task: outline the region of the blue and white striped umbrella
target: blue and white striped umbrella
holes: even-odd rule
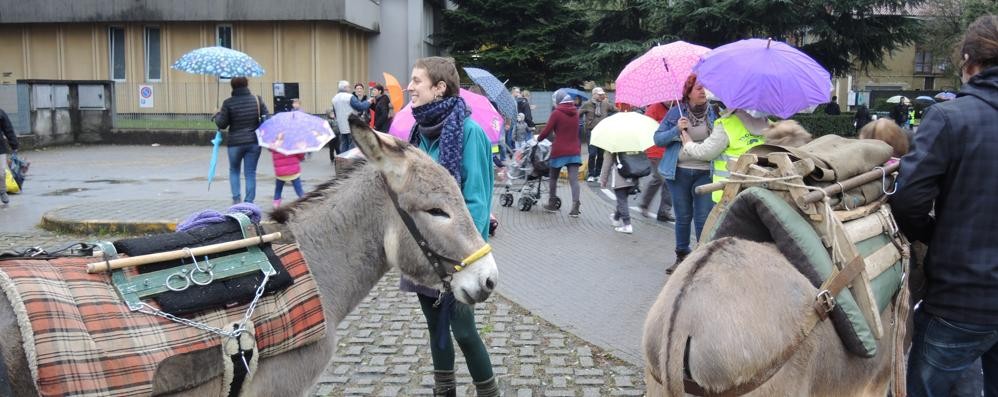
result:
[[[197,49],[181,56],[171,67],[177,70],[189,73],[231,77],[241,76],[246,77],[260,76],[265,73],[264,69],[250,56],[242,52],[218,46]]]

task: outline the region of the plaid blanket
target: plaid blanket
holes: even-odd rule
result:
[[[87,274],[85,264],[94,258],[61,258],[52,260],[0,260],[0,284],[17,313],[29,365],[40,396],[82,395],[93,396],[130,396],[151,394],[153,377],[158,364],[170,356],[207,349],[217,349],[223,339],[217,335],[151,315],[130,311],[116,293],[107,274]],[[252,317],[260,355],[266,358],[318,341],[325,336],[326,326],[316,284],[296,245],[273,245],[274,250],[295,282],[285,290],[262,297]],[[247,308],[243,306],[201,313],[191,319],[219,328],[242,319]]]

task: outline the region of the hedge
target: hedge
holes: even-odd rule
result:
[[[854,113],[844,113],[835,116],[823,114],[813,114],[799,113],[790,118],[797,121],[815,138],[823,135],[834,134],[846,137],[856,137],[856,132],[854,125]]]

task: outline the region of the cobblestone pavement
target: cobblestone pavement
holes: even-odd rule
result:
[[[530,313],[506,299],[496,296],[485,303],[476,305],[476,321],[489,352],[504,396],[639,396],[645,393],[641,369],[611,356],[604,351]],[[381,281],[367,298],[339,326],[339,349],[313,393],[318,396],[339,396],[344,395],[371,396],[432,395],[432,365],[425,322],[414,294],[403,293],[398,290],[398,273],[392,272]],[[462,356],[457,354],[458,396],[474,396],[474,388]]]
[[[502,296],[495,295],[485,303],[476,305],[476,322],[488,348],[503,396],[640,396],[644,394],[642,369],[638,366],[616,358],[605,350],[561,329]],[[398,290],[398,273],[393,271],[377,284],[370,294],[338,327],[339,347],[312,394],[316,396],[432,396],[432,365],[425,322],[414,294],[403,293]],[[60,248],[74,241],[113,240],[122,236],[78,236],[39,232],[35,233],[0,233],[0,251],[37,245],[45,249]],[[457,353],[456,362],[459,396],[474,396],[474,389],[462,355]]]

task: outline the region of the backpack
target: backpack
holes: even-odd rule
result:
[[[651,163],[645,152],[625,152],[616,154],[616,165],[618,173],[625,178],[633,178],[635,179],[647,176],[651,174]]]

